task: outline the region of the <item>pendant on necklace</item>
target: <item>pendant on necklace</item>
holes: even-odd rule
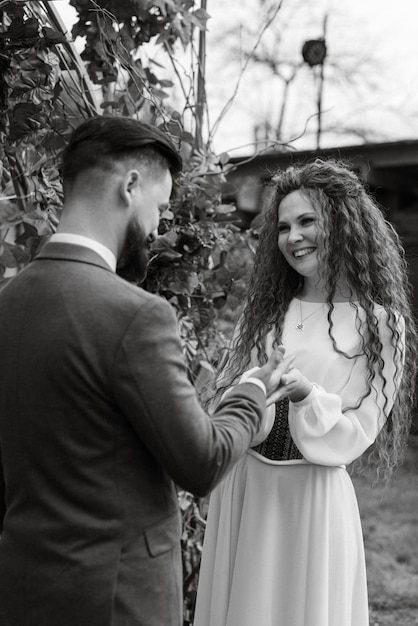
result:
[[[304,327],[304,322],[308,319],[314,315],[319,311],[323,309],[324,305],[325,304],[323,304],[308,315],[304,317],[303,318],[302,307],[302,302],[300,299],[300,322],[296,325],[295,329],[300,332],[303,331]]]

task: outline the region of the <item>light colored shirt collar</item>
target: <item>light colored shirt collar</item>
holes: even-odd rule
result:
[[[56,233],[51,236],[49,241],[59,243],[66,243],[86,247],[94,251],[101,256],[113,272],[116,272],[117,259],[111,250],[102,244],[88,237],[76,234],[68,233]]]

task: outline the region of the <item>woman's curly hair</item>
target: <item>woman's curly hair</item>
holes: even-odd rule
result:
[[[397,235],[357,176],[344,162],[317,159],[310,163],[278,172],[272,179],[274,192],[260,236],[246,302],[239,323],[239,329],[232,343],[227,365],[221,376],[221,389],[231,384],[251,363],[254,353],[260,365],[267,360],[265,340],[268,333],[273,331],[276,343],[280,343],[281,330],[286,312],[292,299],[301,289],[304,279],[288,264],[278,248],[278,208],[282,199],[291,192],[300,190],[320,212],[324,239],[323,268],[321,272],[325,284],[328,309],[329,334],[335,348],[340,354],[333,335],[332,311],[334,307],[333,302],[340,276],[340,268],[344,268],[345,278],[354,295],[352,306],[365,311],[365,329],[362,333],[362,349],[368,364],[368,391],[357,402],[357,408],[371,391],[372,382],[378,371],[383,378],[383,363],[375,305],[381,305],[385,310],[394,348],[397,374],[402,370],[402,356],[399,351],[399,314],[404,318],[406,335],[403,371],[397,396],[389,416],[384,409],[385,423],[375,443],[364,457],[388,478],[403,458],[411,425],[416,374],[417,342],[416,330],[410,304],[411,292],[404,252]]]

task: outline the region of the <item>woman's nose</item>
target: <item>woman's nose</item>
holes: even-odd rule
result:
[[[297,226],[292,226],[289,231],[288,241],[292,243],[297,242],[303,239],[303,236],[299,227]]]

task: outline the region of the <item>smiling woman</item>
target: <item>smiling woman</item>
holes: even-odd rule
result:
[[[388,476],[401,458],[409,430],[416,366],[416,333],[410,307],[407,273],[399,240],[355,174],[339,162],[320,160],[279,173],[274,179],[275,193],[262,230],[247,298],[227,363],[218,382],[220,394],[249,368],[263,364],[275,345],[282,344],[294,360],[294,367],[282,378],[283,396],[266,415],[271,431],[254,439],[250,450],[214,491],[210,501],[198,593],[195,626],[275,626],[280,623],[296,626],[369,626],[365,561],[361,526],[355,492],[345,466],[362,457],[373,462]]]

